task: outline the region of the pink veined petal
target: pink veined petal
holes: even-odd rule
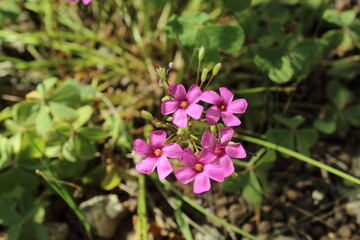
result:
[[[210,132],[206,130],[203,134],[202,137],[201,142],[202,146],[212,150],[216,150],[215,149],[217,145],[217,142],[215,138]]]
[[[221,156],[219,164],[221,167],[222,168],[224,177],[227,177],[231,175],[234,171],[235,170],[234,167],[233,163],[231,159],[228,155]]]
[[[90,0],[82,0],[83,4],[87,5],[88,4],[92,1]]]
[[[183,109],[179,109],[174,113],[173,117],[172,122],[177,126],[181,128],[186,128],[187,126],[187,115],[185,110]]]
[[[202,173],[198,173],[195,178],[194,183],[193,189],[194,193],[200,193],[204,192],[209,191],[211,186],[210,184],[210,180],[208,176],[207,176],[205,172],[200,172]]]
[[[134,142],[134,147],[135,153],[139,156],[144,157],[148,157],[153,155],[153,150],[150,145],[141,139],[136,139]]]
[[[225,146],[231,141],[234,131],[232,128],[228,127],[224,128],[223,128],[219,130],[220,145]]]
[[[175,176],[181,183],[186,184],[187,184],[194,180],[197,173],[194,169],[190,168],[183,168],[176,171],[175,172]]]
[[[230,127],[235,126],[239,126],[241,123],[241,121],[233,114],[229,112],[221,112],[221,115],[224,122],[225,126]]]
[[[218,156],[212,151],[206,148],[203,148],[199,154],[198,157],[198,162],[204,165],[214,162],[217,158]]]
[[[244,158],[248,155],[247,154],[245,150],[242,145],[243,144],[237,143],[230,145],[225,148],[226,154],[231,157],[238,158]]]
[[[248,104],[246,100],[244,99],[236,99],[228,105],[226,109],[227,109],[228,112],[240,114],[244,113],[246,111]]]
[[[211,164],[209,164],[204,166],[204,171],[208,177],[218,182],[223,182],[224,178],[224,172],[223,168],[219,165]]]
[[[180,158],[183,151],[183,150],[179,145],[175,143],[170,143],[172,144],[166,144],[162,149],[163,155],[164,155],[171,158]]]
[[[201,90],[199,86],[195,84],[192,84],[186,95],[187,100],[189,104],[193,104],[198,102],[200,99],[202,95],[202,94]]]
[[[154,171],[155,167],[156,167],[158,158],[156,157],[149,157],[145,159],[136,164],[136,170],[141,173],[148,174]]]
[[[185,87],[181,84],[173,84],[169,86],[168,89],[171,95],[176,99],[182,101],[182,100],[186,100],[186,92]]]
[[[149,137],[151,146],[154,148],[162,148],[166,139],[166,132],[162,130],[159,130],[151,132]]]
[[[160,181],[161,180],[165,179],[172,171],[172,167],[167,157],[163,155],[158,159],[157,164],[157,170]]]
[[[201,117],[203,109],[203,106],[202,106],[198,104],[190,104],[185,110],[185,111],[188,115],[194,119],[199,119]]]
[[[223,87],[219,88],[220,93],[221,97],[221,98],[226,106],[227,105],[232,101],[232,100],[234,96],[234,95],[231,91],[224,87]]]
[[[194,167],[197,162],[197,158],[193,151],[188,147],[184,149],[180,159],[181,162],[187,166],[191,168]]]
[[[201,100],[208,103],[216,105],[220,105],[222,102],[222,101],[220,97],[215,91],[210,90],[208,91],[203,92],[202,97],[201,95]]]
[[[206,119],[209,124],[212,125],[216,124],[219,120],[221,115],[221,113],[217,106],[213,106],[208,109],[207,108],[206,115]]]
[[[69,2],[77,2],[79,0],[66,0]]]
[[[161,108],[161,113],[164,115],[170,114],[175,112],[175,111],[179,109],[179,101],[174,99],[169,99],[171,100],[166,100],[162,103]]]

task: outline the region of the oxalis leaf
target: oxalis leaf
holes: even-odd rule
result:
[[[25,127],[30,126],[34,124],[40,109],[40,103],[38,102],[28,102],[24,101],[26,102],[21,102],[15,105],[13,109],[13,115],[14,121],[20,125]]]

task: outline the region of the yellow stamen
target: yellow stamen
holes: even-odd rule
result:
[[[162,150],[160,149],[156,149],[154,152],[154,153],[156,157],[160,157],[162,154]]]
[[[197,172],[202,172],[203,170],[203,165],[201,164],[196,164],[195,169]]]
[[[220,108],[220,112],[221,111],[225,110],[226,107],[223,105],[222,105],[218,108]]]
[[[180,107],[184,109],[186,109],[188,106],[189,105],[188,102],[184,101],[183,101],[180,103]]]

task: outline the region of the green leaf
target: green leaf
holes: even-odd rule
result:
[[[300,153],[305,155],[308,156],[310,155],[309,148],[315,145],[318,139],[318,135],[316,130],[312,128],[305,128],[307,129],[302,129],[297,131],[296,134],[296,139],[298,150]]]
[[[230,10],[234,12],[237,11],[242,11],[246,9],[251,6],[251,0],[240,0],[242,1],[234,0],[222,0],[224,6]]]
[[[51,113],[56,119],[60,121],[71,122],[75,121],[78,117],[78,114],[76,110],[63,104],[55,102],[50,102],[49,104]]]
[[[73,123],[74,129],[78,129],[79,128],[89,121],[94,111],[92,107],[88,105],[86,105],[77,109],[77,112],[79,117]]]
[[[307,39],[297,43],[297,45],[290,51],[291,62],[294,69],[299,76],[305,76],[309,74],[312,61],[315,61],[320,54],[319,55],[318,43],[314,40],[316,39]]]
[[[83,138],[79,135],[75,135],[74,138],[74,145],[76,153],[76,156],[80,159],[84,160],[88,160],[94,158],[96,151],[96,149],[93,143],[92,143],[88,140]]]
[[[268,150],[266,154],[261,157],[256,163],[255,166],[256,170],[262,171],[266,171],[270,169],[274,164],[277,158],[276,152],[272,150]]]
[[[223,52],[228,54],[232,54],[240,50],[244,42],[245,38],[245,34],[243,30],[240,26],[235,25],[223,24],[216,24],[212,25],[206,26],[201,30],[201,33],[206,35],[209,39],[210,42]],[[204,45],[206,49],[208,45]]]
[[[358,19],[356,19],[354,23],[350,26],[350,35],[353,41],[355,46],[360,47],[360,20]]]
[[[4,120],[12,117],[12,111],[11,107],[7,107],[3,109],[0,113],[0,121],[3,121]]]
[[[343,31],[339,30],[329,30],[322,36],[320,42],[323,54],[326,55],[328,55],[337,49],[337,48],[341,43],[343,39],[344,35]]]
[[[65,159],[71,162],[76,162],[77,158],[78,160],[77,156],[74,143],[74,136],[72,136],[67,140],[62,147],[62,154]]]
[[[82,176],[82,174],[85,169],[87,162],[85,161],[70,161],[58,160],[53,162],[52,162],[54,169],[58,174],[60,179],[63,179],[70,178],[74,179],[80,176]]]
[[[46,105],[42,104],[40,108],[39,114],[37,116],[35,126],[36,124],[36,129],[37,133],[43,136],[47,133],[46,132],[50,130],[52,126],[52,122],[49,114],[47,110]]]
[[[41,158],[45,148],[45,140],[34,131],[27,131],[23,133],[21,141],[21,147],[20,152],[19,152],[17,157],[18,159],[18,163],[21,164],[25,161],[27,162],[30,161],[36,161],[35,158]]]
[[[267,48],[259,51],[259,53],[255,55],[254,62],[259,69],[263,71],[268,72],[268,77],[273,81],[280,84],[288,82],[292,78],[294,71],[291,65],[289,56],[285,55],[281,50],[274,48]]]
[[[323,14],[323,19],[330,23],[332,23],[342,27],[350,26],[354,21],[356,18],[356,12],[354,9],[343,11],[338,11],[334,9],[326,9]]]
[[[20,102],[13,107],[13,115],[14,121],[20,125],[25,127],[30,126],[34,124],[40,109],[40,103],[38,102]]]
[[[5,168],[10,165],[11,160],[12,156],[12,149],[9,141],[7,138],[0,135],[0,170],[4,169]]]
[[[244,188],[242,194],[244,198],[248,203],[252,204],[261,203],[262,201],[262,190],[258,180],[254,172],[253,171],[249,171],[248,173],[248,177],[246,180]]]
[[[70,82],[67,82],[55,91],[53,95],[49,99],[50,101],[64,104],[68,106],[74,107],[80,104],[81,99],[79,90],[75,85]]]
[[[271,129],[266,133],[266,134],[269,141],[281,146],[291,149],[291,150],[294,149],[294,135],[292,131],[286,129],[282,129],[275,128]]]
[[[329,100],[336,106],[340,109],[344,108],[344,106],[353,100],[353,97],[351,92],[344,86],[336,80],[333,80],[327,84],[326,89],[326,94]]]
[[[107,138],[108,134],[99,127],[88,127],[84,128],[81,128],[77,133],[82,137],[88,140],[93,141],[101,140]]]
[[[233,193],[241,189],[245,186],[245,181],[248,177],[248,172],[246,171],[244,171],[242,172],[236,176],[231,176],[227,178],[225,178],[221,185],[222,185],[223,190],[228,193]]]
[[[274,117],[277,121],[285,125],[286,126],[291,129],[295,129],[306,120],[305,119],[303,116],[299,115],[289,118],[287,118],[277,114],[275,114]]]
[[[101,187],[105,190],[109,191],[113,189],[119,185],[121,181],[122,177],[122,170],[120,167],[113,165],[112,167],[111,165],[111,170],[107,173],[105,177],[101,182]]]
[[[175,218],[178,225],[182,233],[186,240],[193,240],[192,234],[188,223],[187,222],[184,217],[184,214],[181,209],[179,205],[175,210],[174,213]]]
[[[324,133],[329,134],[330,134],[336,131],[337,125],[338,116],[333,112],[328,112],[330,111],[326,112],[324,117],[319,119],[315,120],[314,125],[315,128]]]
[[[54,87],[57,81],[57,79],[55,78],[51,78],[47,79],[37,85],[36,90],[40,98],[44,99],[46,98],[46,94]]]
[[[359,127],[360,125],[360,105],[356,105],[348,108],[344,110],[344,115],[347,121],[352,125],[356,127]]]

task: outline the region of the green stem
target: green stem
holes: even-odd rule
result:
[[[352,182],[356,184],[360,185],[360,179],[357,178],[341,171],[331,167],[327,165],[316,160],[299,153],[286,148],[267,141],[260,139],[248,136],[239,136],[239,138],[245,141],[253,143],[262,146],[275,150],[287,155],[295,158],[327,171],[336,175],[342,178]]]
[[[137,234],[137,239],[142,240],[140,239],[146,240],[148,239],[147,230],[147,217],[146,206],[145,181],[145,177],[142,173],[139,177],[139,186],[138,205],[137,211],[138,217]]]
[[[229,223],[204,209],[204,208],[188,197],[176,189],[171,183],[166,180],[162,180],[161,183],[167,187],[177,195],[181,198],[181,200],[187,203],[192,207],[197,210],[201,213],[219,223],[228,229],[229,229],[246,237],[253,240],[258,240],[258,238]],[[154,181],[160,182],[157,178],[156,176],[151,176]]]

